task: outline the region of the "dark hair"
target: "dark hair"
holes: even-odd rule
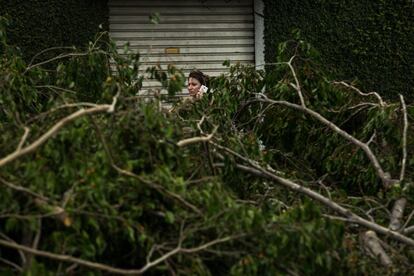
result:
[[[193,78],[197,79],[200,83],[202,85],[207,85],[208,80],[208,76],[201,72],[202,71],[196,70],[194,70],[190,72],[188,78]]]

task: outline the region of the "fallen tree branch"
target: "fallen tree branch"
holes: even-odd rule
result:
[[[316,119],[322,123],[327,126],[336,133],[340,135],[363,150],[368,158],[371,162],[378,176],[382,180],[384,187],[388,188],[395,183],[395,180],[391,179],[388,173],[384,172],[377,158],[367,144],[361,141],[340,128],[332,122],[327,119],[320,114],[306,107],[285,101],[278,101],[269,99],[266,95],[259,93],[263,98],[257,99],[253,99],[252,102],[261,102],[286,106],[294,109],[302,111]]]
[[[290,180],[276,175],[257,164],[257,162],[241,155],[226,147],[220,145],[211,141],[209,143],[218,148],[248,163],[251,166],[236,165],[236,168],[249,172],[253,174],[273,180],[291,190],[305,195],[321,203],[331,209],[347,218],[354,223],[362,226],[379,233],[414,247],[414,240],[400,233],[391,230],[376,223],[367,220],[357,215],[351,211],[343,207],[337,203],[310,189],[296,183]]]

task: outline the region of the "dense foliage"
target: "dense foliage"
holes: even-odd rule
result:
[[[75,0],[68,1],[50,0],[46,1],[40,0],[33,0],[29,1],[19,0],[0,0],[0,16],[7,16],[10,20],[10,24],[8,29],[9,43],[18,46],[21,50],[23,54],[23,58],[27,61],[43,50],[51,47],[74,46],[79,47],[88,43],[99,30],[99,25],[104,30],[108,30],[109,26],[108,19],[108,8],[106,0]],[[51,54],[56,55],[61,52],[58,48]],[[43,55],[41,59],[46,58]]]
[[[323,0],[313,1],[264,1],[265,5],[264,13],[265,17],[265,42],[266,48],[265,57],[267,62],[274,60],[277,55],[277,44],[293,38],[292,31],[300,30],[304,39],[314,45],[322,54],[325,65],[330,67],[331,71],[335,73],[336,78],[350,81],[357,80],[358,86],[367,91],[377,91],[389,98],[398,99],[398,94],[403,94],[412,101],[414,93],[413,87],[414,61],[414,3],[410,1],[346,1],[342,0],[328,1]]]
[[[159,107],[159,98],[149,102],[136,96],[145,77],[156,77],[172,95],[182,88],[184,76],[172,66],[165,71],[152,67],[146,74],[138,72],[138,56],[127,52],[119,56],[113,44],[90,43],[87,50],[75,50],[59,58],[55,69],[51,70],[42,62],[29,64],[10,46],[2,32],[0,70],[0,186],[0,270],[5,273],[24,271],[35,275],[125,273],[218,275],[333,274],[405,273],[413,269],[413,246],[385,236],[394,265],[383,267],[365,254],[357,238],[367,229],[354,223],[345,224],[328,205],[312,200],[301,191],[310,188],[363,216],[372,216],[383,226],[388,220],[387,209],[395,197],[412,198],[410,187],[412,173],[408,168],[403,182],[396,188],[385,189],[365,155],[357,148],[305,113],[265,101],[269,99],[298,103],[298,95],[291,85],[295,76],[299,77],[307,105],[360,139],[367,140],[376,131],[371,143],[386,171],[393,175],[398,174],[402,131],[400,103],[379,106],[374,98],[366,98],[331,83],[312,61],[312,49],[305,43],[294,44],[298,58],[287,64],[291,44],[282,45],[276,70],[267,75],[250,67],[237,66],[229,68],[229,73],[211,80],[211,93],[196,102],[177,103],[171,112]],[[294,191],[268,175],[294,180],[304,188]],[[412,168],[414,160],[410,154],[407,164]],[[349,107],[366,102],[357,110]],[[412,139],[406,147],[412,152]],[[296,74],[292,74],[289,65],[294,66]],[[408,105],[409,115],[413,116],[413,109]],[[413,209],[410,199],[406,209]]]

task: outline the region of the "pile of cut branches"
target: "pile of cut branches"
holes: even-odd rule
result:
[[[41,53],[27,64],[9,44],[1,31],[0,86],[0,270],[4,272],[22,272],[45,275],[68,274],[198,274],[215,275],[407,273],[413,270],[414,244],[412,172],[409,168],[414,164],[411,118],[414,110],[401,95],[400,102],[387,102],[376,93],[364,93],[349,83],[331,80],[315,61],[312,48],[302,41],[282,46],[279,58],[266,73],[238,65],[229,68],[229,73],[213,79],[211,85],[212,92],[196,102],[177,103],[172,112],[160,108],[160,97],[148,102],[136,95],[146,77],[156,77],[172,95],[184,84],[184,74],[171,67],[165,72],[153,67],[147,74],[140,73],[138,56],[134,54],[118,54],[114,43],[98,40],[84,49],[74,49],[48,60],[41,60]]]

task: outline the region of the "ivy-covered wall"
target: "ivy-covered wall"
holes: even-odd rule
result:
[[[8,38],[9,44],[17,45],[22,51],[25,58],[29,59],[38,52],[47,48],[59,46],[83,46],[94,38],[95,34],[99,31],[100,24],[104,30],[108,30],[108,11],[107,0],[0,0],[0,16],[8,15],[11,24],[8,29]]]
[[[277,44],[293,37],[292,30],[300,29],[302,39],[311,43],[320,53],[323,61],[338,79],[351,81],[358,80],[357,85],[367,92],[374,90],[388,97],[396,98],[399,92],[414,101],[414,2],[410,0],[399,1],[395,0],[304,0],[300,1],[282,0],[264,0],[265,8],[265,58],[267,62],[274,62],[277,52]]]

